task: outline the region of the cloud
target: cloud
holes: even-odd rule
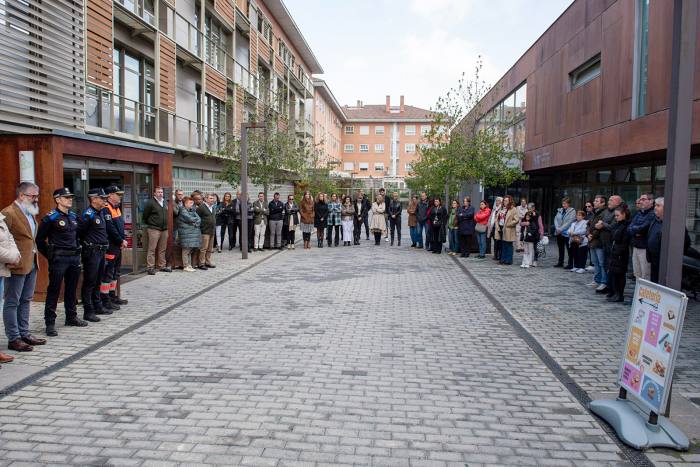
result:
[[[462,21],[472,9],[472,0],[411,0],[410,5],[410,11],[416,15],[420,16],[422,20],[427,20],[434,24],[454,24]]]

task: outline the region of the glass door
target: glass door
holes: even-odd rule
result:
[[[63,175],[63,186],[68,188],[75,196],[71,210],[78,216],[87,208],[87,169],[73,168],[64,168]]]
[[[151,198],[153,191],[153,181],[151,173],[140,173],[136,172],[134,178],[135,182],[132,187],[132,194],[134,201],[132,204],[132,209],[133,219],[131,227],[133,233],[132,242],[135,253],[134,256],[134,271],[140,271],[145,268],[146,262],[146,248],[147,238],[146,227],[143,221],[143,213],[146,202]]]

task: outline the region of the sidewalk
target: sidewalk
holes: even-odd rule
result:
[[[36,346],[32,352],[21,353],[7,350],[7,340],[3,332],[0,338],[0,350],[14,356],[14,362],[2,365],[0,369],[0,395],[14,384],[28,377],[39,377],[42,371],[56,364],[63,364],[66,359],[76,358],[80,353],[107,340],[111,341],[123,334],[127,329],[208,287],[248,268],[278,253],[273,250],[251,253],[247,262],[242,260],[238,249],[213,254],[216,269],[189,273],[178,271],[167,273],[159,272],[154,276],[145,275],[125,282],[122,286],[122,297],[130,301],[112,315],[102,315],[100,323],[91,323],[85,328],[63,327],[65,315],[62,301],[57,308],[57,325],[58,337],[50,338],[45,346]],[[46,338],[43,316],[44,303],[34,302],[30,314],[30,332],[37,337]],[[78,304],[78,315],[82,317],[82,306]],[[148,343],[144,343],[144,351],[147,351]],[[0,324],[3,319],[0,313]]]
[[[585,284],[592,282],[593,273],[578,274],[553,267],[556,262],[556,249],[549,245],[546,259],[540,260],[538,268],[520,269],[521,256],[517,253],[512,266],[499,266],[488,255],[485,260],[472,257],[464,259],[466,267],[537,340],[557,362],[591,398],[614,398],[619,390],[616,382],[630,311],[630,304],[610,303]],[[700,303],[690,298],[674,373],[671,418],[691,438],[691,451],[681,454],[671,450],[659,450],[647,454],[658,465],[667,462],[700,462],[700,366]],[[626,298],[630,302],[634,289],[634,280],[628,280]]]

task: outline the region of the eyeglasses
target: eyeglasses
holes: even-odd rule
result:
[[[22,193],[22,195],[28,197],[32,199],[37,199],[39,198],[39,194],[34,194]]]

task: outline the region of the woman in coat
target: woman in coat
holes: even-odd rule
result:
[[[479,247],[479,254],[478,258],[485,258],[485,254],[487,249],[487,233],[489,220],[491,216],[491,210],[486,200],[481,200],[479,210],[474,216],[475,224],[475,231]]]
[[[0,308],[2,310],[4,293],[4,278],[8,277],[12,274],[7,266],[18,264],[21,258],[20,252],[8,227],[4,220],[5,216],[0,212]],[[0,352],[0,363],[8,363],[13,361],[14,357],[10,355]]]
[[[447,228],[448,230],[448,244],[449,250],[448,255],[452,256],[457,255],[460,250],[459,245],[459,228],[457,220],[457,211],[460,209],[458,200],[452,200],[448,216]]]
[[[300,222],[299,215],[299,209],[294,200],[294,196],[290,194],[287,201],[283,209],[283,231],[286,232],[286,243],[287,249],[295,249],[295,235],[296,229]]]
[[[459,241],[461,257],[469,257],[470,253],[470,248],[475,230],[475,211],[471,204],[470,196],[463,199],[463,204],[457,211],[457,220],[459,228]]]
[[[380,245],[382,236],[387,232],[386,217],[385,218],[386,206],[383,196],[377,195],[374,202],[371,207],[372,217],[370,225],[370,230],[374,235],[375,241],[375,245]]]
[[[179,212],[177,219],[178,241],[182,250],[182,261],[185,272],[194,272],[195,270],[192,266],[192,256],[193,252],[201,247],[201,242],[202,236],[200,227],[201,220],[194,207],[194,201],[190,196],[183,198],[183,205]]]
[[[496,261],[500,261],[501,257],[501,248],[502,244],[500,240],[496,238],[496,233],[498,229],[498,217],[501,211],[503,198],[501,197],[496,197],[495,201],[488,224],[487,231],[487,235],[489,242],[493,239],[493,249],[492,247],[493,259]]]
[[[586,215],[584,211],[579,210],[576,215],[576,221],[571,224],[568,231],[569,245],[569,251],[573,258],[573,271],[580,274],[585,272],[586,262],[588,255],[588,240],[587,236],[588,224],[586,220]]]
[[[353,207],[352,198],[348,195],[343,198],[341,209],[341,222],[343,233],[343,242],[344,246],[351,246],[351,240],[349,240],[353,238],[353,222],[355,214],[355,208]]]
[[[528,268],[533,265],[535,256],[536,245],[540,238],[539,221],[539,216],[532,210],[528,210],[525,214],[520,223],[520,240],[524,250],[521,266],[521,268]]]
[[[310,243],[311,233],[313,232],[315,219],[315,207],[313,199],[309,191],[305,191],[300,203],[301,229],[303,235],[304,245],[304,249],[310,249]]]
[[[340,240],[341,214],[342,206],[338,199],[337,193],[332,193],[331,198],[327,205],[328,206],[327,227],[327,243],[329,247],[333,246],[333,232],[335,232],[335,240],[334,244],[337,248]]]
[[[218,252],[222,251],[224,240],[228,230],[229,250],[233,249],[233,245],[232,241],[233,235],[234,212],[233,209],[232,196],[231,192],[225,192],[222,202],[218,205],[216,219],[216,230],[218,246]]]
[[[614,210],[614,215],[617,222],[612,226],[610,255],[608,261],[608,273],[612,276],[610,282],[612,286],[607,295],[607,300],[611,302],[624,302],[624,293],[626,282],[626,276],[628,268],[629,256],[630,237],[627,233],[627,228],[630,222],[630,212],[627,208],[620,207]]]
[[[411,248],[415,248],[418,242],[417,226],[417,222],[416,213],[418,205],[418,196],[414,194],[411,198],[407,207],[408,219],[408,224],[412,245],[411,243]]]
[[[430,209],[429,218],[432,238],[431,239],[431,249],[434,254],[441,254],[443,245],[446,239],[446,232],[448,217],[447,209],[442,206],[440,198],[436,196]]]
[[[327,225],[329,209],[326,201],[326,197],[325,193],[319,193],[314,208],[315,210],[314,225],[317,230],[317,239],[319,248],[323,248],[323,243],[325,232]]]
[[[501,257],[500,264],[507,265],[511,265],[513,261],[513,244],[516,239],[516,227],[520,221],[520,217],[516,208],[513,203],[513,199],[510,195],[506,195],[503,199],[503,205],[498,215],[498,221],[496,227],[496,238],[501,241]]]

